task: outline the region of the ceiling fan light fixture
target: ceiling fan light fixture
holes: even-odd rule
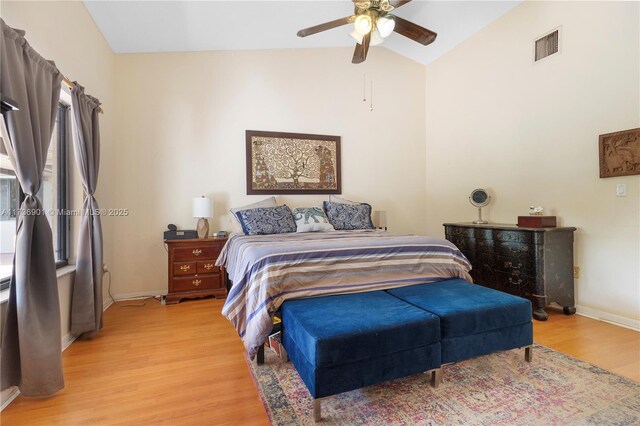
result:
[[[359,33],[357,30],[354,30],[348,34],[359,44],[362,44],[362,41],[364,37],[364,34]]]
[[[390,14],[386,16],[380,17],[377,21],[376,25],[381,37],[384,38],[388,37],[393,31],[395,27],[395,19]]]
[[[371,17],[368,15],[362,14],[364,15],[360,15],[355,19],[354,26],[355,31],[363,36],[371,31],[373,25]]]
[[[384,38],[381,35],[378,30],[374,30],[371,34],[370,46],[376,46],[381,44],[384,42]]]

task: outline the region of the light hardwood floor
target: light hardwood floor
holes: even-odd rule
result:
[[[105,328],[95,339],[75,342],[63,354],[66,387],[55,396],[48,398],[27,398],[20,396],[0,414],[1,425],[144,425],[159,424],[184,425],[261,425],[269,423],[243,355],[243,346],[229,322],[220,315],[223,300],[205,299],[183,302],[177,305],[163,306],[154,300],[148,300],[143,307],[128,307],[134,302],[124,302],[111,306],[105,314]],[[534,321],[534,335],[537,342],[640,382],[640,333],[577,315],[568,316],[552,311],[547,322]]]

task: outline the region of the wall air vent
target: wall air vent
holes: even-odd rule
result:
[[[537,62],[543,59],[553,55],[559,53],[560,49],[560,27],[550,32],[535,40],[534,47],[534,61]]]

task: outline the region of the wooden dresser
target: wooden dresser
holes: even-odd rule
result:
[[[525,228],[514,225],[459,223],[445,223],[445,237],[459,248],[472,264],[471,275],[476,283],[502,291],[531,299],[533,306],[533,317],[538,320],[546,320],[548,316],[544,309],[552,302],[559,304],[567,315],[575,313],[573,269],[573,244],[575,227]]]
[[[165,240],[168,250],[168,293],[166,297],[166,304],[172,304],[177,303],[184,298],[197,298],[209,296],[213,296],[222,298],[227,296],[227,283],[226,274],[223,268],[215,266],[215,262],[228,238],[205,238],[199,239]]]

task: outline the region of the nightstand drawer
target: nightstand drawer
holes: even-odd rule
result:
[[[193,275],[197,273],[197,264],[200,262],[191,261],[193,262],[177,262],[173,263],[173,275]]]
[[[218,252],[217,247],[210,247],[202,246],[200,247],[176,248],[174,250],[174,260],[192,260],[212,258],[215,257],[215,253]]]
[[[206,273],[218,273],[220,272],[219,267],[215,266],[215,260],[210,260],[208,261],[198,261],[197,264],[197,273],[201,274]]]
[[[220,279],[220,275],[216,275],[198,276],[188,277],[174,278],[172,282],[172,291],[176,292],[189,291],[197,291],[205,289],[213,289],[219,287]]]

